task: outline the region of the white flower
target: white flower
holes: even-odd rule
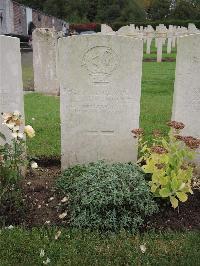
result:
[[[33,169],[37,169],[38,168],[38,164],[36,162],[32,162],[31,165],[32,170]]]
[[[65,197],[60,201],[63,203],[67,202],[69,200],[67,199],[69,198]]]
[[[16,138],[23,139],[23,137],[24,137],[22,133],[16,132],[14,132],[11,134],[13,138],[18,139]]]
[[[5,122],[2,124],[8,123],[6,122],[12,118],[12,114],[10,113],[4,113],[3,112],[2,117],[4,121]]]
[[[14,111],[13,114],[13,118],[14,120],[18,120],[19,119],[21,115],[19,111]]]
[[[43,263],[44,264],[46,265],[50,263],[50,259],[48,257],[45,262],[44,260]]]
[[[18,133],[18,138],[23,139],[24,136],[23,133]]]
[[[33,122],[35,119],[36,118],[32,118]]]
[[[15,125],[16,127],[15,123],[8,123],[10,124],[6,124],[8,128],[12,130],[13,128],[14,130]]]
[[[33,126],[28,125],[26,127],[25,125],[24,131],[27,135],[28,137],[33,138],[35,135],[35,130],[31,127]]]
[[[142,253],[145,253],[146,251],[146,243],[142,245],[140,245],[140,249]]]
[[[45,253],[44,249],[41,249],[40,252],[40,257],[44,257]]]
[[[49,219],[48,221],[45,221],[45,224],[50,224],[50,223]]]
[[[20,127],[15,125],[12,130],[14,131],[12,132],[16,132],[19,131]]]
[[[65,212],[59,215],[60,220],[61,219],[63,219],[67,216],[67,212]]]

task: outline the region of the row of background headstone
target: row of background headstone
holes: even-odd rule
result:
[[[57,75],[58,40],[62,35],[51,29],[36,29],[33,33],[33,55],[34,77],[34,91],[39,92],[55,95],[59,95],[60,92],[59,87],[59,83]],[[169,30],[162,24],[158,26],[155,31],[151,25],[145,28],[140,27],[140,29],[133,24],[129,26],[125,26],[121,28],[115,33],[110,27],[103,23],[102,25],[101,33],[97,34],[110,35],[125,36],[142,39],[145,44],[146,42],[146,53],[149,54],[151,53],[151,48],[154,40],[157,51],[157,62],[161,62],[163,53],[163,46],[167,41],[167,52],[169,55],[172,51],[172,48],[175,48],[177,41],[179,37],[188,35],[193,34],[200,33],[194,24],[189,24],[188,28],[184,27],[169,26]]]
[[[139,38],[144,39],[143,40],[146,45],[146,54],[151,54],[151,49],[153,41],[154,39],[155,41],[155,46],[157,49],[157,62],[162,62],[163,47],[166,43],[167,40],[167,53],[171,55],[172,49],[173,48],[177,47],[176,46],[177,39],[182,36],[193,34],[200,33],[200,31],[196,28],[195,24],[190,23],[187,28],[185,27],[169,25],[168,29],[164,24],[160,24],[160,25],[156,27],[156,31],[150,24],[146,27],[141,26],[140,28],[136,27],[135,26],[134,24],[128,25],[121,28],[117,31],[113,31],[111,27],[105,24],[101,24],[101,33],[104,34],[118,35],[129,36],[136,38]]]
[[[74,164],[104,159],[111,161],[135,161],[137,154],[137,150],[134,146],[135,142],[130,133],[131,129],[139,127],[141,85],[143,46],[143,41],[129,37],[97,34],[98,35],[78,36],[60,39],[59,42],[57,63],[61,93],[62,167],[65,168]],[[179,38],[173,108],[173,118],[186,124],[185,134],[200,137],[200,125],[199,121],[200,107],[200,34],[196,34]],[[15,110],[23,111],[23,91],[19,40],[15,38],[0,36],[0,92],[1,96],[0,107],[0,112],[11,112]],[[0,130],[7,134],[1,125]],[[47,69],[48,65],[42,67]]]

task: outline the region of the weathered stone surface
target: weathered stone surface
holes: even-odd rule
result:
[[[173,110],[173,114],[172,119],[183,122],[187,126],[184,130],[184,134],[189,135],[200,138],[200,74],[200,34],[196,34],[194,35],[180,37],[178,41],[176,69],[176,75],[174,97]],[[200,157],[199,160],[200,163]]]
[[[105,24],[101,24],[101,33],[104,34],[115,34],[115,33],[110,26],[109,26]]]
[[[22,76],[21,61],[20,46],[20,42],[18,38],[14,38],[5,36],[0,36],[0,113],[5,112],[10,112],[19,111],[24,114],[23,91]],[[3,124],[0,118],[0,131],[4,133],[6,137],[10,136],[9,130]]]
[[[36,29],[33,33],[33,55],[34,77],[34,87],[36,92],[40,92],[45,94],[54,95],[59,95],[59,82],[57,76],[57,49],[58,35],[55,30],[49,29]]]
[[[122,162],[135,161],[137,157],[137,149],[135,146],[135,141],[131,133],[131,129],[139,127],[141,84],[143,45],[142,41],[129,37],[106,35],[94,35],[90,36],[84,36],[64,38],[59,40],[59,58],[58,63],[59,77],[61,84],[61,124],[62,168],[81,163],[85,163],[104,159],[110,162]]]
[[[153,27],[150,25],[149,24],[146,30],[147,45],[146,49],[146,53],[149,54],[151,53],[151,46],[152,40],[155,36]]]

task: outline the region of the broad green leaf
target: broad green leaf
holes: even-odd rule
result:
[[[157,186],[155,184],[151,186],[151,192],[154,193],[156,192],[157,188]]]
[[[176,194],[180,201],[182,202],[186,202],[188,199],[188,197],[186,193],[182,192],[177,192]]]
[[[162,145],[163,145],[165,149],[168,149],[168,143],[167,142],[163,137],[162,141]]]
[[[166,198],[170,196],[171,194],[170,190],[167,188],[162,188],[159,193],[161,197]]]
[[[186,184],[184,183],[183,182],[179,188],[179,190],[183,190],[185,188]]]
[[[178,207],[178,201],[175,197],[171,196],[170,199],[170,203],[171,201],[172,206],[174,209]]]
[[[171,187],[173,191],[177,191],[178,190],[180,186],[180,182],[177,178],[173,178],[171,183]]]
[[[164,186],[165,185],[168,183],[168,177],[166,176],[162,176],[159,181],[160,181],[160,184]]]

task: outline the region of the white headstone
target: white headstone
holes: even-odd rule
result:
[[[188,26],[188,33],[190,34],[194,34],[199,33],[199,31],[196,27],[195,24],[191,23],[189,23]]]
[[[177,35],[176,37],[177,28],[178,27],[174,26],[174,32],[172,40],[172,47],[175,48],[176,46],[176,41]]]
[[[149,24],[146,30],[147,43],[146,52],[148,54],[152,53],[151,52],[151,46],[152,40],[154,37],[154,30],[152,26],[150,25]]]
[[[51,95],[59,95],[59,82],[57,76],[57,44],[58,36],[56,32],[52,29],[36,29],[33,33],[33,55],[34,77],[34,83],[35,91]]]
[[[180,37],[178,41],[177,53],[176,68],[176,75],[174,96],[173,111],[173,120],[183,122],[186,126],[183,134],[200,138],[200,34],[196,34],[194,35]],[[199,160],[200,163],[200,157]]]
[[[143,41],[129,37],[109,35],[90,35],[84,36],[64,38],[59,40],[59,77],[61,84],[61,135],[62,157],[62,168],[77,164],[81,164],[104,159],[110,162],[121,162],[136,161],[137,155],[137,150],[134,139],[130,133],[132,129],[139,127],[141,84],[143,47]]]
[[[160,24],[160,25],[156,27],[156,32],[157,54],[157,62],[162,62],[162,55],[163,45],[165,42],[165,40],[167,32],[166,27],[162,24]]]
[[[115,33],[110,26],[109,26],[105,24],[101,24],[101,33],[104,34],[115,34]]]
[[[10,112],[19,111],[23,116],[24,114],[23,89],[22,78],[21,60],[20,47],[20,41],[18,38],[14,38],[5,36],[0,36],[0,113],[6,112]],[[5,134],[8,140],[10,135],[9,131],[6,127],[2,125],[2,121],[0,121],[0,131]]]
[[[167,34],[168,39],[167,46],[167,54],[171,54],[172,48],[172,44],[173,32],[174,28],[173,30],[173,25],[169,25],[169,28]]]

